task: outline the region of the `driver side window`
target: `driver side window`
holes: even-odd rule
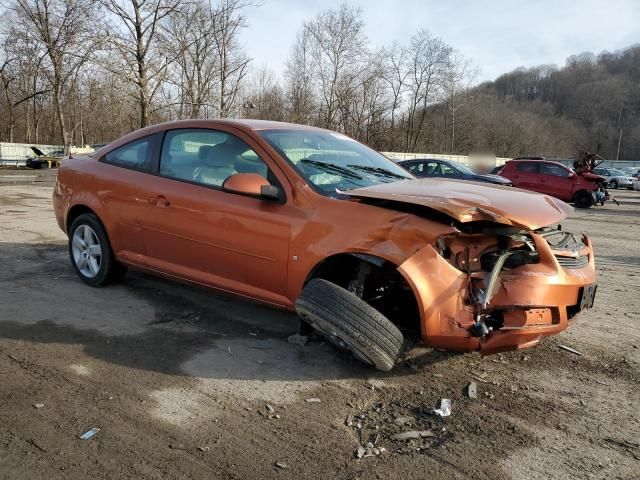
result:
[[[443,163],[440,163],[440,167],[442,172],[442,175],[447,176],[457,176],[458,172],[454,169],[448,165]]]
[[[432,176],[441,176],[442,174],[439,167],[439,163],[437,162],[428,162],[426,165],[426,171],[427,175]]]
[[[547,175],[561,177],[568,177],[570,172],[567,170],[557,165],[549,164],[541,164],[540,173],[544,175]]]
[[[237,173],[256,173],[268,179],[268,168],[253,149],[238,137],[222,131],[199,129],[179,129],[166,132],[162,148],[159,174],[163,176],[214,187],[221,187],[226,179]]]

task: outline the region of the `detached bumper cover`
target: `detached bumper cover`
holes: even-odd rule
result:
[[[467,274],[453,267],[430,246],[425,247],[401,265],[399,269],[417,294],[421,317],[421,329],[424,342],[429,346],[460,351],[479,351],[486,354],[532,346],[546,336],[557,334],[571,324],[579,311],[592,305],[595,292],[596,275],[591,240],[583,238],[584,246],[574,260],[552,249],[543,237],[531,234],[540,258],[539,263],[527,265],[501,272],[495,294],[487,306],[485,313],[500,319],[501,327],[480,338],[471,336],[469,330],[474,324],[474,311],[476,307],[468,302],[469,287],[483,281],[489,273],[483,272]]]

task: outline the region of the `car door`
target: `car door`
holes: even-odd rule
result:
[[[533,162],[519,161],[515,163],[515,169],[510,178],[516,187],[540,192],[543,187],[539,180],[539,162]]]
[[[223,190],[222,185],[227,178],[236,173],[252,171],[266,177],[269,182],[282,188],[286,178],[275,173],[277,167],[257,143],[241,132],[232,133],[222,126],[220,130],[202,129],[182,129],[170,130],[165,133],[160,157],[158,175],[153,180],[153,193],[149,199],[148,215],[143,219],[143,228],[148,260],[157,269],[178,277],[278,304],[286,304],[285,296],[292,209],[290,199],[283,198],[281,202],[231,193]]]
[[[147,198],[150,193],[145,190],[149,179],[153,179],[154,162],[158,154],[163,134],[154,134],[127,143],[104,154],[99,160],[101,164],[101,172],[97,189],[102,203],[106,210],[106,219],[110,229],[109,234],[111,245],[117,257],[127,256],[132,258],[146,254],[142,233],[141,220],[147,213]]]
[[[550,195],[563,200],[570,200],[572,196],[573,184],[574,183],[570,177],[572,172],[563,166],[550,163],[540,163],[540,182],[542,186],[541,190]]]

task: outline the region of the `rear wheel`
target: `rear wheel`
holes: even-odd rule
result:
[[[126,273],[126,268],[117,262],[110,246],[106,232],[98,218],[93,214],[82,214],[73,221],[69,233],[69,253],[71,262],[76,272],[83,282],[91,286],[98,287],[119,279]]]
[[[618,182],[614,179],[609,182],[609,187],[613,189],[618,189],[619,187],[619,186]]]
[[[383,315],[360,298],[341,287],[323,279],[312,279],[305,287],[296,302],[296,310],[304,322],[310,325],[339,349],[350,352],[358,359],[383,371],[388,371],[392,369],[404,348],[404,338],[398,328]]]
[[[577,192],[574,196],[574,203],[577,208],[590,208],[594,203],[594,199],[592,193],[584,190]]]

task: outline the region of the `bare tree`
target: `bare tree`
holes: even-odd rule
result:
[[[24,33],[29,39],[38,44],[48,60],[46,71],[53,95],[53,101],[61,139],[67,148],[70,144],[70,138],[66,123],[63,105],[64,97],[78,71],[92,54],[94,43],[92,32],[94,23],[94,3],[90,0],[13,0],[8,6],[15,22],[22,27]]]
[[[110,44],[121,60],[121,65],[111,66],[106,62],[102,64],[113,72],[118,73],[135,85],[139,114],[139,128],[148,125],[150,106],[153,99],[165,78],[169,62],[167,58],[163,56],[157,44],[161,22],[169,15],[178,9],[182,2],[178,0],[100,0],[101,4],[117,19],[116,23],[111,25],[107,33],[107,38]]]
[[[217,57],[219,72],[218,115],[222,118],[229,116],[237,105],[238,97],[242,84],[248,72],[248,66],[251,60],[244,52],[239,43],[239,36],[241,29],[246,27],[246,20],[244,14],[244,9],[253,4],[245,0],[219,0],[216,13],[217,22],[215,50]]]
[[[289,106],[289,116],[293,122],[305,124],[312,123],[312,116],[314,109],[314,91],[312,81],[312,72],[310,56],[310,35],[303,28],[297,35],[288,60],[286,65],[285,78],[286,82],[287,98]]]
[[[435,99],[441,76],[450,54],[451,48],[438,38],[434,37],[426,30],[421,30],[411,38],[408,50],[409,73],[407,87],[408,92],[407,117],[405,129],[405,145],[408,151],[415,151],[417,144],[423,133],[423,127],[427,113],[427,108]]]
[[[286,120],[285,101],[283,91],[273,72],[267,67],[263,65],[250,77],[244,100],[243,107],[245,111],[245,116],[253,118],[280,121]]]
[[[199,118],[202,114],[203,108],[213,106],[214,99],[220,76],[220,72],[216,57],[217,53],[218,17],[218,11],[207,2],[197,1],[173,12],[168,18],[162,30],[162,47],[166,53],[167,57],[174,60],[167,81],[178,89],[179,97],[179,117]]]
[[[367,51],[366,39],[363,30],[362,11],[345,3],[336,10],[330,9],[320,13],[314,20],[306,23],[303,27],[309,41],[310,53],[308,58],[311,63],[312,77],[318,89],[321,105],[322,125],[328,128],[340,128],[337,118],[340,101],[340,92],[345,93],[349,89],[351,82],[359,76],[366,67]]]
[[[390,106],[390,135],[388,148],[393,151],[396,145],[397,114],[403,105],[403,95],[407,87],[408,79],[410,72],[408,64],[408,52],[406,47],[396,42],[387,47],[383,48],[381,54],[384,60],[382,73],[381,77],[387,85],[390,92],[391,99]]]
[[[470,61],[457,52],[452,52],[449,56],[444,66],[441,79],[441,84],[443,92],[443,96],[451,121],[451,133],[450,142],[446,143],[445,151],[456,152],[456,116],[459,109],[463,107],[470,96],[470,88],[477,74],[477,70]]]

